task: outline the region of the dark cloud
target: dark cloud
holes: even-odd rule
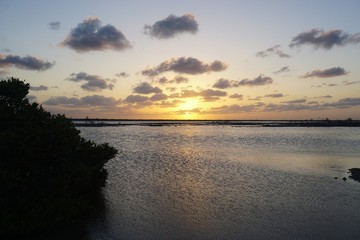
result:
[[[220,78],[222,79],[218,79],[212,87],[216,88],[221,89],[231,88],[233,86],[232,81],[229,81],[231,80]]]
[[[39,85],[41,86],[30,86],[30,90],[35,91],[44,91],[48,90],[48,87],[43,85]]]
[[[203,90],[198,91],[192,90],[183,90],[179,93],[175,93],[170,95],[169,97],[172,98],[185,98],[202,97],[204,101],[214,101],[218,100],[222,97],[223,97],[227,96],[227,92],[218,90],[208,89]]]
[[[122,102],[134,104],[141,103],[143,103],[149,100],[149,98],[145,96],[137,95],[130,95]]]
[[[268,94],[263,97],[274,98],[281,98],[285,96],[281,93],[276,93],[274,94]]]
[[[44,71],[51,68],[53,66],[54,66],[55,62],[51,63],[52,62],[45,61],[35,57],[30,56],[22,57],[14,55],[1,55],[0,53],[0,68],[8,68],[12,66],[17,67],[15,68],[30,70]]]
[[[174,78],[175,79],[170,80],[165,77],[160,78],[158,81],[160,84],[170,84],[175,83],[177,84],[186,83],[188,82],[188,78],[182,76],[178,76]]]
[[[116,74],[117,77],[126,78],[130,76],[128,73],[124,72],[119,72],[121,73]]]
[[[232,88],[236,87],[245,86],[259,86],[263,85],[272,84],[273,82],[272,78],[264,76],[265,75],[261,75],[253,79],[244,79],[239,81],[237,80],[231,80],[223,79],[223,78],[216,81],[216,82],[212,87],[220,89]]]
[[[227,69],[227,65],[220,61],[216,60],[209,64],[204,63],[199,60],[195,58],[190,57],[186,58],[183,57],[175,59],[174,58],[167,61],[162,62],[161,64],[154,68],[147,69],[142,71],[142,75],[144,75],[152,77],[156,76],[165,72],[172,71],[177,73],[194,75],[199,74],[222,71]]]
[[[325,98],[332,98],[332,96],[330,95],[326,95],[324,96],[315,97],[318,99]]]
[[[59,21],[55,21],[53,22],[49,22],[48,26],[49,26],[50,29],[55,30],[59,30],[61,26],[61,23]]]
[[[68,79],[67,80],[75,82],[86,82],[85,84],[81,85],[81,88],[87,91],[95,91],[93,92],[100,91],[105,89],[109,89],[112,90],[114,86],[112,83],[109,83],[110,79],[105,79],[97,75],[90,75],[84,72],[79,72],[81,73],[72,73]]]
[[[184,33],[188,33],[195,34],[198,30],[198,24],[193,15],[189,14],[185,14],[185,15],[179,17],[174,15],[170,15],[166,18],[162,20],[156,22],[152,25],[145,25],[144,29],[146,34],[159,39],[166,39],[171,38],[179,34]]]
[[[273,79],[270,77],[268,77],[263,75],[259,75],[259,76],[253,79],[244,79],[238,82],[237,82],[236,86],[261,86],[271,84],[273,83]]]
[[[282,46],[278,45],[276,45],[263,51],[260,51],[256,53],[256,56],[259,57],[266,58],[264,57],[274,56],[274,55],[279,57],[282,58],[288,58],[292,57],[290,55],[283,52],[280,48]]]
[[[224,105],[220,107],[215,107],[211,108],[210,112],[214,114],[226,114],[231,113],[250,112],[257,111],[266,104],[259,102],[259,103],[247,105],[243,105],[243,106],[237,104],[229,105]]]
[[[26,98],[30,101],[32,102],[36,100],[38,98],[36,96],[32,95],[26,95]]]
[[[60,96],[56,97],[52,97],[42,103],[45,105],[62,105],[75,106],[79,106],[83,105],[80,99],[74,97],[70,98],[63,96]]]
[[[143,94],[160,93],[162,93],[162,90],[160,88],[151,86],[152,85],[146,82],[142,82],[144,83],[140,83],[139,85],[132,89],[134,93]]]
[[[165,94],[161,93],[156,93],[158,94],[155,94],[152,96],[150,98],[151,101],[162,101],[167,99],[169,97]]]
[[[306,78],[310,78],[314,77],[321,78],[328,78],[340,76],[345,75],[349,74],[348,73],[344,68],[338,67],[335,67],[331,68],[323,70],[315,70],[311,72],[306,73],[301,77]]]
[[[346,81],[341,82],[344,83],[342,84],[347,86],[350,85],[359,84],[360,82],[360,81],[351,81],[351,82],[346,80]]]
[[[117,105],[121,102],[111,97],[106,97],[98,95],[93,95],[91,96],[87,96],[80,98],[74,98],[76,97],[69,98],[64,96],[52,97],[42,103],[45,105],[62,105],[70,107],[90,107],[88,106],[97,107],[112,107]]]
[[[70,48],[78,52],[97,51],[112,49],[113,50],[123,50],[132,47],[130,43],[122,32],[111,25],[101,26],[101,21],[97,18],[89,18],[81,23],[79,23],[77,27],[71,30],[70,34],[67,37],[61,44],[62,45]]]
[[[238,93],[234,94],[233,94],[228,97],[231,98],[235,98],[241,100],[243,99],[243,95],[241,94],[236,94]]]
[[[290,70],[289,66],[285,66],[283,67],[278,70],[274,72],[274,74],[278,74],[283,73],[291,71]]]
[[[301,33],[293,38],[289,46],[292,47],[300,47],[303,45],[311,45],[317,48],[330,49],[335,46],[344,46],[348,44],[356,44],[360,42],[360,33],[353,34],[349,34],[337,29],[333,30],[326,31],[319,29],[313,29],[306,32]]]
[[[305,99],[295,99],[297,100],[293,100],[284,102],[281,103],[290,104],[298,104],[307,102],[307,100]]]
[[[224,97],[227,96],[227,92],[218,90],[208,89],[206,90],[202,90],[204,91],[199,92],[199,96],[203,97],[204,101],[216,101],[220,99],[220,97]]]

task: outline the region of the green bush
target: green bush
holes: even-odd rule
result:
[[[56,228],[60,226],[79,223],[96,211],[97,197],[105,183],[107,174],[104,164],[116,154],[117,150],[105,144],[98,145],[81,137],[71,120],[62,115],[53,115],[45,111],[38,103],[30,103],[26,97],[30,86],[19,79],[11,78],[0,82],[0,236],[29,235]]]

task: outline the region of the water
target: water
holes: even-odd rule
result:
[[[188,125],[155,127],[134,125],[124,127],[80,128],[83,136],[96,142],[107,142],[119,150],[119,154],[106,165],[109,175],[104,192],[107,208],[104,214],[89,224],[88,231],[89,239],[277,239],[344,239],[357,238],[360,234],[360,183],[352,180],[342,181],[343,176],[348,177],[347,169],[360,166],[360,128],[276,128]]]

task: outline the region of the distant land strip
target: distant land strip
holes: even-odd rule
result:
[[[277,120],[161,120],[153,119],[149,120],[129,119],[88,119],[72,119],[75,126],[80,127],[104,127],[127,126],[152,126],[156,127],[167,126],[195,125],[209,126],[218,125],[240,127],[244,126],[265,127],[360,127],[360,120],[354,120],[350,119],[344,120]]]

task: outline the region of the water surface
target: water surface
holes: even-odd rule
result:
[[[360,128],[275,128],[189,125],[156,127],[136,126],[95,128],[90,127],[80,128],[83,136],[97,142],[108,142],[119,150],[118,156],[107,164],[109,175],[104,192],[107,208],[106,213],[88,225],[89,239],[262,239],[344,239],[357,238],[360,234],[360,183],[351,180],[342,181],[343,176],[348,177],[347,168],[360,167]]]

